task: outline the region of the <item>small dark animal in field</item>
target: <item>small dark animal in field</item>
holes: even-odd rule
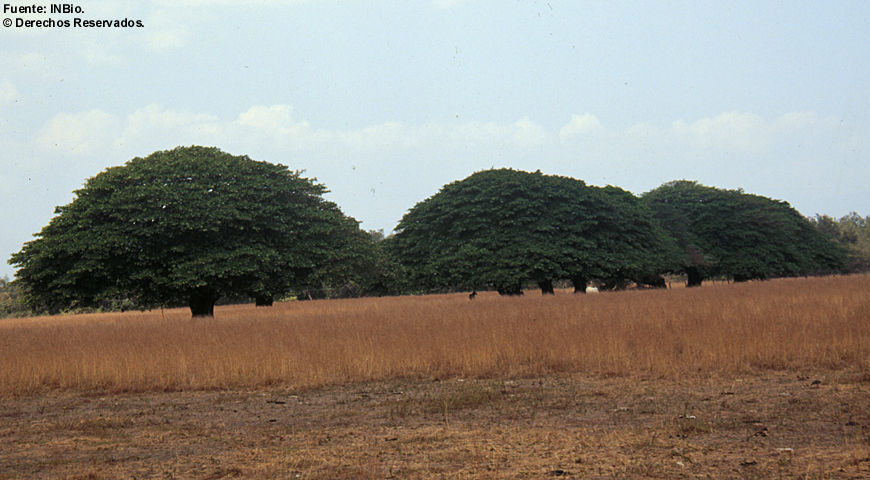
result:
[[[469,300],[474,300],[477,295],[477,293],[476,291],[472,291],[469,295]]]

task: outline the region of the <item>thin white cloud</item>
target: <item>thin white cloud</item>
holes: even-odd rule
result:
[[[739,112],[725,112],[714,117],[704,118],[691,123],[680,120],[672,123],[666,134],[671,142],[700,150],[724,150],[749,154],[764,152],[781,146],[785,143],[798,144],[804,142],[812,143],[816,139],[825,136],[834,138],[833,132],[839,123],[834,119],[821,117],[811,112],[791,112],[769,120],[753,113]]]
[[[711,118],[706,118],[690,123],[680,120],[673,123],[670,129],[670,134],[696,147],[703,148],[726,148],[749,152],[763,149],[769,145],[771,139],[770,132],[771,124],[758,115],[749,113],[735,112],[726,112]]]
[[[288,128],[296,125],[292,118],[292,107],[288,105],[274,105],[270,106],[254,106],[245,112],[241,113],[236,121],[237,124],[276,133]]]
[[[178,144],[188,144],[206,140],[244,145],[268,142],[275,147],[291,151],[340,146],[351,151],[392,150],[406,150],[444,142],[473,145],[508,145],[521,148],[547,144],[552,136],[545,128],[527,118],[521,119],[511,124],[486,123],[442,124],[430,123],[418,126],[408,126],[400,122],[391,121],[350,130],[316,129],[306,120],[294,118],[292,106],[278,104],[266,106],[253,106],[230,121],[207,115],[168,110],[152,105],[134,113],[127,119],[123,137],[123,143],[135,144],[149,135],[163,137],[170,132],[178,138],[187,137]]]
[[[418,155],[424,151],[489,152],[491,156],[518,155],[530,149],[549,153],[552,157],[610,165],[609,169],[618,173],[620,167],[628,174],[637,163],[649,164],[644,159],[675,158],[670,167],[680,171],[679,161],[710,165],[729,157],[753,166],[755,156],[773,149],[785,149],[799,140],[811,145],[832,141],[835,122],[811,113],[790,113],[769,121],[755,114],[730,112],[690,122],[676,121],[666,128],[645,124],[638,124],[621,131],[609,129],[592,114],[576,114],[555,133],[528,118],[509,123],[486,122],[434,123],[412,126],[397,122],[386,122],[350,130],[315,128],[307,120],[296,118],[292,106],[278,104],[253,106],[231,119],[223,119],[215,115],[169,109],[152,104],[123,118],[98,110],[78,113],[61,113],[49,120],[39,133],[37,141],[41,150],[81,154],[109,149],[119,154],[146,152],[180,145],[201,144],[245,151],[260,150],[291,152],[306,152],[306,156],[328,151],[346,156]]]
[[[277,138],[284,137],[291,137],[299,139],[316,135],[307,121],[295,121],[292,116],[293,108],[288,105],[272,105],[270,106],[255,106],[240,114],[234,122],[234,126],[251,129],[260,134]]]
[[[791,112],[781,116],[774,121],[771,126],[774,133],[796,133],[807,132],[820,129],[827,131],[837,128],[838,124],[837,120],[833,118],[821,118],[812,112]]]
[[[677,120],[664,128],[646,123],[633,125],[621,131],[609,128],[601,123],[594,115],[588,113],[572,115],[572,119],[559,130],[559,138],[564,141],[580,138],[591,140],[605,140],[621,144],[636,145],[638,150],[667,149],[689,150],[700,153],[728,152],[732,154],[752,154],[767,151],[788,142],[797,142],[822,135],[829,135],[838,127],[834,118],[823,118],[811,112],[790,112],[773,119],[766,119],[754,113],[740,112],[725,112],[714,116],[702,118],[693,121]]]
[[[177,145],[202,144],[212,144],[219,141],[224,133],[224,128],[219,118],[212,115],[168,109],[156,104],[152,104],[129,115],[125,120],[123,130],[115,143],[116,147],[123,149],[156,145],[163,145],[156,148],[173,147]]]
[[[550,135],[544,127],[534,122],[527,118],[523,118],[515,122],[511,127],[512,132],[511,137],[514,143],[520,146],[532,146],[545,143],[549,141]]]
[[[42,151],[80,155],[88,155],[105,150],[120,133],[120,121],[118,117],[103,111],[95,109],[90,111],[72,114],[66,113],[60,113],[51,118],[39,131],[36,138],[37,147]]]
[[[594,135],[603,131],[603,126],[596,116],[588,113],[581,115],[572,115],[571,120],[559,130],[559,137],[563,139],[568,139],[576,136],[589,134]]]
[[[502,147],[507,146],[523,148],[532,147],[550,142],[551,136],[544,127],[527,118],[522,118],[510,124],[506,124],[494,122],[468,122],[456,125],[450,124],[440,126],[428,125],[428,129],[439,132],[446,138],[454,142],[462,143],[474,148],[484,146]]]
[[[339,132],[333,132],[328,136],[339,139],[343,145],[353,148],[362,150],[383,149],[395,148],[400,149],[406,149],[411,141],[417,140],[422,132],[415,133],[398,122],[386,122],[384,123],[365,127],[361,129]]]

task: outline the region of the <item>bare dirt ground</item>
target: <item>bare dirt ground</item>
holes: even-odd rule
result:
[[[255,391],[223,391],[120,394],[65,392],[0,400],[0,478],[146,479],[151,478],[215,479],[230,478],[870,478],[870,375],[866,372],[759,373],[730,379],[694,379],[676,382],[653,379],[566,376],[525,379],[420,379],[347,385],[302,391],[278,387]]]

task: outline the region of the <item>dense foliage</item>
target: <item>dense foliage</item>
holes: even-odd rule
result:
[[[341,234],[333,236],[333,252],[322,266],[312,275],[311,280],[298,293],[297,298],[301,300],[320,298],[344,298],[366,296],[382,296],[402,293],[402,282],[397,264],[389,259],[384,248],[384,236],[382,231],[363,231],[358,228],[356,221],[349,219],[340,230]]]
[[[29,312],[23,301],[23,297],[20,286],[17,282],[12,282],[5,276],[0,279],[0,318],[20,316],[26,316]]]
[[[584,290],[588,279],[597,279],[616,285],[628,279],[641,280],[664,270],[669,262],[668,256],[675,251],[668,237],[636,197],[616,187],[596,188],[576,179],[504,169],[478,172],[463,180],[446,185],[435,195],[417,204],[402,218],[389,245],[392,256],[405,267],[412,286],[420,290],[459,288],[473,289],[490,286],[505,294],[518,294],[524,281],[535,281],[545,293],[552,292],[554,279],[571,279],[579,292]]]
[[[688,275],[690,285],[699,285],[704,277],[725,276],[738,281],[835,272],[843,269],[843,252],[787,203],[735,190],[723,190],[688,181],[673,181],[643,195],[643,200],[674,238],[683,252],[682,267]]]
[[[29,307],[36,311],[54,312],[77,307],[117,306],[123,302],[141,308],[163,305],[188,304],[194,315],[212,315],[214,302],[223,295],[247,295],[266,305],[274,298],[329,277],[328,267],[366,253],[362,250],[357,223],[341,213],[337,206],[321,198],[326,188],[282,166],[227,154],[215,148],[181,147],[128,161],[124,166],[109,168],[87,181],[70,204],[56,209],[56,215],[38,235],[11,258],[10,263],[19,267],[17,275]]]
[[[870,219],[851,214],[838,221],[824,215],[808,221],[785,202],[685,181],[669,182],[639,198],[617,187],[594,187],[572,178],[504,169],[482,171],[444,186],[439,192],[410,209],[389,238],[381,232],[364,232],[334,204],[323,199],[325,187],[282,166],[228,154],[211,147],[178,147],[108,169],[88,180],[69,205],[59,207],[48,225],[9,260],[18,268],[15,282],[0,281],[0,316],[19,315],[26,309],[37,313],[96,308],[109,309],[188,305],[194,315],[212,315],[215,302],[254,299],[259,306],[290,295],[303,299],[491,288],[503,294],[521,294],[525,284],[536,283],[544,293],[552,293],[555,281],[569,281],[582,293],[590,280],[602,288],[620,288],[630,282],[664,287],[663,273],[685,272],[691,287],[710,277],[728,277],[736,281],[870,269]]]
[[[818,215],[810,220],[821,233],[841,247],[846,253],[846,271],[853,273],[870,271],[870,216],[862,217],[855,212],[853,212],[837,220],[827,215]]]

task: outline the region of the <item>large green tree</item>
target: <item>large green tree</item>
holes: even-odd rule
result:
[[[324,200],[325,187],[283,166],[236,156],[211,148],[194,146],[156,152],[144,158],[134,158],[122,166],[109,168],[88,180],[70,204],[57,208],[55,218],[11,258],[28,304],[34,311],[55,312],[72,308],[110,305],[123,299],[142,309],[162,305],[189,305],[194,316],[212,316],[215,301],[223,295],[246,295],[256,298],[259,304],[269,304],[273,298],[311,283],[314,274],[343,254],[337,253],[358,228],[355,221],[343,215],[336,205]]]
[[[502,294],[519,294],[525,281],[535,281],[545,293],[552,293],[554,280],[571,279],[577,292],[584,291],[588,279],[599,279],[617,284],[625,279],[641,280],[659,272],[669,263],[668,254],[675,250],[669,238],[635,196],[615,187],[591,187],[577,179],[504,169],[477,172],[466,179],[446,185],[435,195],[415,205],[402,219],[388,245],[394,258],[403,265],[412,285],[420,289],[478,288],[490,284]]]
[[[712,276],[725,276],[738,281],[835,272],[843,268],[843,252],[786,202],[773,200],[762,196],[747,194],[739,190],[726,190],[705,186],[692,181],[681,180],[667,183],[643,195],[642,199],[676,240],[683,253],[681,268],[687,273],[689,286],[699,286],[703,279]]]

